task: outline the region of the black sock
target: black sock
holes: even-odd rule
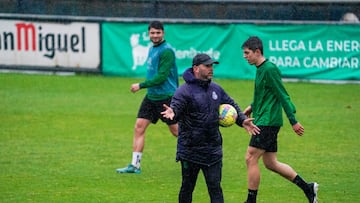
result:
[[[257,191],[258,190],[254,190],[248,189],[248,197],[246,203],[256,203]]]
[[[304,182],[306,181],[304,180],[298,175],[294,178],[293,183],[294,183],[303,190],[305,194],[309,193],[310,191],[310,189],[307,183],[308,182]]]

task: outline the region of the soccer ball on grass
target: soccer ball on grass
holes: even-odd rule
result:
[[[228,104],[221,104],[219,108],[219,125],[223,127],[228,127],[234,124],[236,121],[238,115],[236,110],[232,105]]]

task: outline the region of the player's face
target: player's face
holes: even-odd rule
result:
[[[250,49],[245,47],[243,50],[243,57],[247,60],[249,64],[254,65],[256,65],[258,57],[256,53],[256,50],[255,52],[251,50]]]
[[[205,80],[211,80],[213,76],[213,65],[211,64],[207,65],[201,64],[197,66],[196,66],[195,70],[193,71],[195,71],[195,75],[198,79]]]
[[[150,30],[148,32],[150,39],[154,45],[158,45],[159,44],[163,41],[164,37],[164,31],[160,29],[150,28]]]

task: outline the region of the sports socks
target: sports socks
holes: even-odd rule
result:
[[[248,189],[248,197],[246,203],[256,203],[257,192],[259,191],[255,190]]]
[[[298,175],[297,175],[292,182],[294,183],[303,190],[305,194],[309,194],[307,193],[311,192],[309,187],[307,183],[308,182],[304,182],[306,181],[304,180]]]
[[[140,168],[140,164],[142,156],[142,152],[133,152],[132,156],[132,160],[131,164],[137,168]]]

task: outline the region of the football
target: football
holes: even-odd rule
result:
[[[228,127],[234,124],[236,121],[238,115],[236,110],[232,105],[228,104],[221,104],[219,108],[219,125],[223,127]]]

